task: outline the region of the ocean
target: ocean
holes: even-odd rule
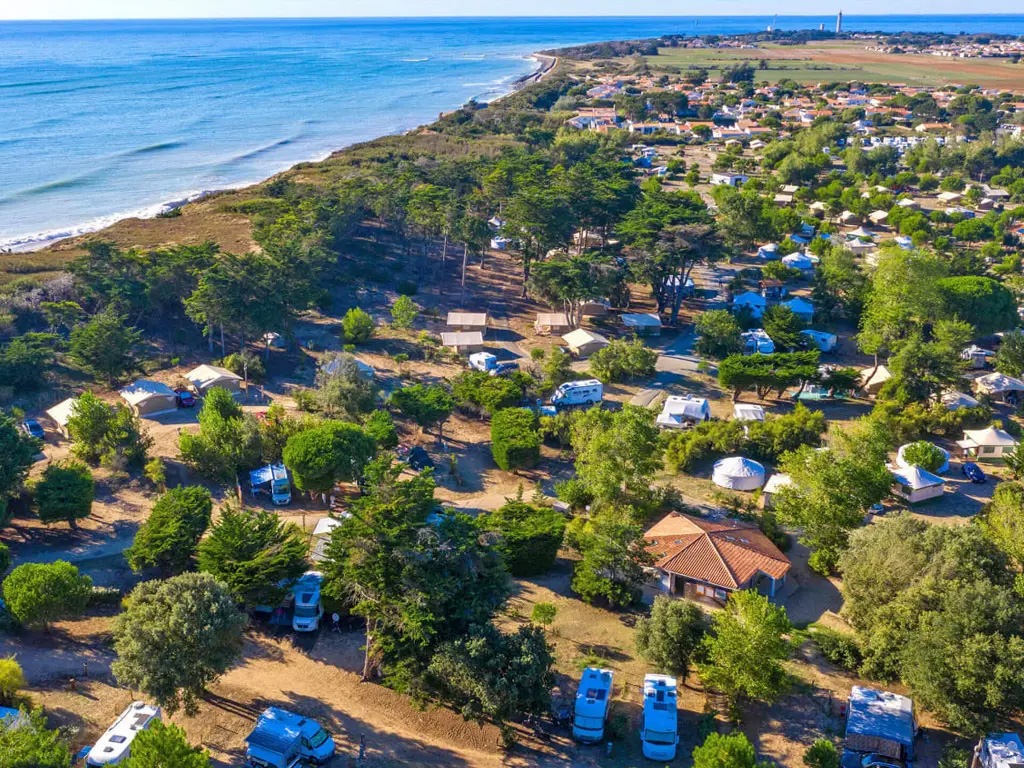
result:
[[[248,185],[303,161],[319,159],[352,143],[413,128],[473,98],[486,102],[510,91],[516,79],[536,68],[529,54],[540,49],[594,41],[657,36],[661,34],[733,33],[763,30],[772,17],[690,17],[643,18],[303,19],[32,22],[0,22],[0,248],[26,250],[66,236],[91,231],[128,216],[152,216],[170,204],[190,199],[207,191]],[[1024,33],[1024,15],[845,17],[844,30]],[[834,15],[815,17],[778,17],[779,29],[832,27]]]

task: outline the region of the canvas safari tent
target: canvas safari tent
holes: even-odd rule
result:
[[[120,391],[120,395],[139,418],[149,418],[174,412],[177,408],[177,396],[174,390],[165,384],[156,381],[140,379],[128,387]]]
[[[211,388],[218,387],[226,389],[233,394],[239,393],[241,389],[242,377],[225,368],[211,365],[203,364],[186,373],[185,377],[199,395],[205,395]]]
[[[47,409],[46,414],[64,436],[68,438],[67,425],[68,421],[72,414],[73,407],[78,398],[68,398]]]
[[[600,334],[583,329],[576,329],[566,334],[561,337],[568,347],[571,354],[581,358],[587,357],[597,351],[606,347],[610,344],[607,338]]]
[[[891,471],[894,480],[893,492],[911,503],[915,503],[942,496],[944,492],[944,482],[942,478],[915,465],[907,467],[901,467]]]

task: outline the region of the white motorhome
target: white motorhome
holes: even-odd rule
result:
[[[551,399],[552,404],[557,407],[586,406],[600,403],[603,398],[603,384],[597,379],[585,380],[568,382],[564,383],[557,388]]]
[[[292,629],[297,632],[309,632],[317,630],[324,611],[321,599],[321,593],[322,573],[315,571],[309,571],[297,580],[292,589],[293,603],[293,610]]]
[[[613,679],[613,671],[586,667],[584,671],[576,694],[572,732],[574,739],[587,743],[597,743],[603,739],[604,729],[609,713]]]
[[[153,721],[161,719],[161,709],[136,700],[127,707],[91,749],[86,758],[86,766],[98,766],[122,764],[130,755],[130,745],[138,733],[148,728]]]
[[[488,372],[494,369],[497,365],[497,357],[491,353],[483,352],[474,353],[469,356],[469,367],[474,370]]]
[[[247,764],[253,768],[292,768],[310,763],[321,765],[330,762],[335,752],[335,743],[328,733],[315,721],[276,707],[269,707],[261,714],[254,729],[245,739]]]
[[[643,721],[641,736],[643,755],[648,759],[660,761],[670,761],[675,758],[678,741],[677,694],[676,678],[658,674],[647,674],[644,679],[644,700]]]

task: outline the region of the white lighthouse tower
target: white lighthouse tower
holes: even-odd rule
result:
[[[836,34],[840,34],[842,31],[842,12],[841,9],[838,13],[836,23],[836,28],[835,30]]]

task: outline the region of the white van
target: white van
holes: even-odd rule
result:
[[[659,761],[670,761],[675,758],[678,744],[677,692],[676,679],[667,675],[649,674],[644,677],[644,698],[643,723],[641,732],[642,750],[644,756],[649,759]]]
[[[603,400],[603,385],[599,380],[595,379],[567,382],[558,387],[551,399],[552,404],[557,407],[587,406],[599,403]]]
[[[161,719],[161,708],[149,705],[137,700],[127,707],[91,749],[86,758],[86,766],[100,766],[121,764],[130,756],[130,745],[138,733],[147,729],[153,721]]]
[[[576,740],[586,743],[597,743],[603,739],[604,729],[609,713],[613,679],[612,670],[598,669],[589,667],[584,669],[575,700],[572,734]]]
[[[297,632],[309,632],[317,630],[324,612],[321,596],[322,573],[315,571],[309,571],[297,580],[292,589],[293,603],[293,610],[292,629]]]

